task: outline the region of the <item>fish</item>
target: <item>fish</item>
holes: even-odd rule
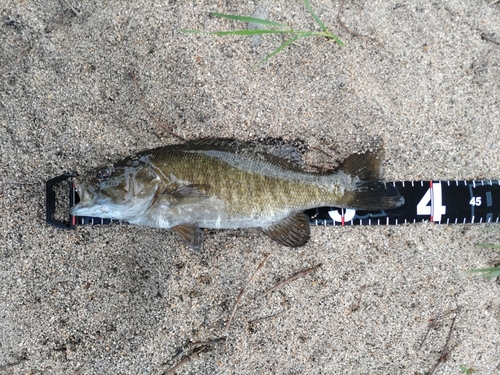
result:
[[[71,214],[77,216],[89,216],[126,221],[133,224],[170,229],[178,235],[194,250],[200,249],[203,239],[202,228],[221,229],[259,228],[273,240],[286,247],[301,247],[310,240],[310,218],[303,211],[313,208],[327,206],[365,210],[383,210],[396,208],[404,204],[404,199],[392,185],[386,185],[382,177],[384,150],[380,146],[377,150],[351,154],[335,171],[323,172],[309,171],[294,157],[288,157],[281,147],[270,151],[253,143],[224,138],[220,139],[201,139],[157,148],[140,152],[115,163],[98,168],[74,180],[79,202],[70,209]]]

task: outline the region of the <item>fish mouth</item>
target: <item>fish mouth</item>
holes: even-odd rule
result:
[[[94,210],[96,203],[94,198],[95,194],[88,187],[84,182],[80,182],[77,180],[74,181],[75,189],[75,200],[76,204],[71,207],[69,211],[71,215],[78,216],[88,216],[95,215]]]
[[[88,201],[86,202],[81,202],[70,208],[70,214],[74,216],[90,216],[104,218],[108,218],[111,213],[109,209],[106,205],[102,205],[92,201]]]
[[[86,181],[79,183],[75,180],[75,192],[76,194],[75,205],[71,207],[69,211],[71,215],[82,217],[93,217],[105,219],[120,220],[128,220],[135,217],[143,215],[149,206],[151,198],[131,202],[128,200],[117,203],[110,198],[100,192],[98,187]]]
[[[86,183],[81,185],[77,185],[75,190],[76,194],[75,200],[76,204],[71,207],[69,211],[71,215],[76,216],[90,216],[104,218],[108,218],[111,213],[109,206],[105,204],[97,198],[97,194],[91,189],[86,186]]]

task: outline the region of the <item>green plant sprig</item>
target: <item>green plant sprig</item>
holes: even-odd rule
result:
[[[488,268],[476,269],[468,270],[468,272],[475,273],[484,273],[483,277],[484,276],[490,280],[492,279],[500,276],[500,267],[490,267],[492,268]]]
[[[467,366],[461,365],[460,367],[460,371],[466,374],[466,375],[470,375],[476,372],[474,369],[466,367]]]
[[[183,32],[190,33],[201,33],[222,36],[233,35],[248,36],[270,34],[289,34],[293,35],[272,52],[256,64],[255,67],[259,66],[300,38],[309,37],[324,37],[330,39],[332,39],[341,46],[345,45],[340,39],[329,31],[324,24],[314,12],[308,0],[303,0],[308,11],[322,30],[322,32],[295,30],[287,26],[277,22],[265,20],[258,18],[252,17],[218,13],[214,12],[210,13],[211,16],[228,19],[241,22],[249,23],[278,28],[276,29],[259,29],[245,30],[208,32],[195,30],[182,30]]]
[[[475,273],[484,273],[483,277],[484,276],[488,278],[490,280],[497,277],[500,277],[500,266],[496,266],[496,267],[477,269],[468,270],[468,272]],[[491,248],[496,250],[500,249],[500,246],[491,244],[481,243],[477,243],[476,246],[480,247]]]
[[[479,243],[477,244],[476,245],[476,246],[481,247],[496,249],[500,249],[500,246],[491,244]]]

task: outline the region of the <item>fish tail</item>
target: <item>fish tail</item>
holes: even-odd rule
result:
[[[365,210],[383,210],[396,208],[402,206],[405,202],[403,198],[399,193],[395,187],[382,182],[371,181],[361,183],[357,189],[346,193],[346,199],[343,200],[346,208],[351,208]]]
[[[355,189],[346,192],[344,201],[345,207],[369,210],[379,210],[396,208],[404,205],[404,199],[393,185],[386,184],[383,179],[383,168],[382,164],[384,156],[384,151],[381,146],[377,151],[369,151],[362,154],[353,154],[346,159],[339,169],[355,180]]]

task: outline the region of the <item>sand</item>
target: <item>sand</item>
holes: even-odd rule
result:
[[[188,344],[226,337],[225,343],[210,347],[178,369],[178,374],[425,374],[436,364],[446,343],[447,354],[434,374],[459,374],[461,365],[483,374],[500,373],[500,318],[499,283],[465,271],[490,266],[500,255],[493,250],[474,246],[479,242],[500,243],[498,226],[417,224],[388,227],[314,227],[311,241],[299,250],[279,247],[257,230],[207,231],[202,252],[192,253],[172,232],[133,226],[85,226],[69,232],[46,225],[44,181],[67,171],[83,172],[143,149],[180,142],[164,129],[169,128],[184,138],[229,137],[248,140],[264,137],[297,139],[329,151],[337,162],[366,147],[376,137],[384,139],[386,180],[500,179],[500,4],[483,1],[346,1],[341,18],[351,30],[372,38],[350,35],[337,20],[340,1],[312,1],[313,8],[326,25],[347,44],[343,47],[322,38],[303,38],[255,70],[254,65],[285,40],[285,36],[263,36],[257,44],[249,38],[185,34],[180,29],[223,30],[247,26],[207,16],[209,11],[250,15],[260,6],[269,18],[305,30],[320,30],[301,1],[124,2],[28,1],[2,1],[0,5],[0,372],[7,374],[162,374],[195,349]],[[244,293],[227,333],[223,334],[237,296],[265,257],[272,254]],[[277,283],[320,262],[323,266],[263,297],[256,297]]]

